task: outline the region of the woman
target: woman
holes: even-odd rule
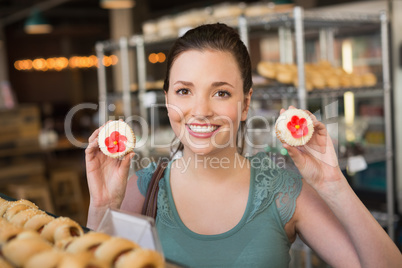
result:
[[[323,124],[310,114],[314,122],[315,133],[307,145],[300,149],[284,144],[303,178],[274,166],[263,152],[248,158],[242,156],[237,148],[238,132],[247,117],[252,93],[251,66],[247,50],[234,30],[222,24],[198,26],[176,41],[168,57],[168,67],[164,86],[166,103],[171,126],[181,143],[182,157],[170,162],[159,185],[157,227],[165,257],[192,267],[288,267],[290,259],[289,249],[297,234],[332,267],[401,267],[402,258],[398,249],[353,192],[339,168],[331,141]],[[121,161],[105,157],[99,150],[97,139],[99,128],[90,136],[86,156],[87,175],[91,198],[88,219],[88,227],[96,229],[105,211],[109,207],[140,213],[149,181],[155,168],[152,164],[127,180],[130,161],[134,152]]]

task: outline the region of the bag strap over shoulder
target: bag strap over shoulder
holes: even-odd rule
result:
[[[163,177],[164,173],[165,170],[168,164],[169,163],[165,161],[161,161],[158,165],[152,177],[146,194],[145,199],[142,210],[143,215],[151,217],[155,219],[156,218],[157,208],[157,201],[159,186],[159,182],[162,177]]]

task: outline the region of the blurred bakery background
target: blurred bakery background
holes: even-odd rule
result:
[[[287,152],[282,148],[271,130],[280,108],[290,105],[307,108],[327,124],[336,147],[341,167],[355,191],[400,247],[402,243],[402,125],[398,120],[402,113],[402,55],[402,32],[398,31],[402,21],[402,1],[295,0],[259,1],[110,0],[0,0],[0,192],[15,198],[26,198],[34,201],[43,209],[56,214],[70,217],[85,225],[89,198],[85,175],[84,151],[88,137],[106,119],[128,119],[141,145],[137,148],[138,160],[169,156],[170,143],[173,137],[164,106],[163,84],[166,55],[174,39],[193,27],[208,22],[223,22],[236,28],[250,50],[253,68],[254,92],[250,114],[248,153],[264,150],[279,162],[283,160],[291,166]],[[320,266],[320,262],[315,260],[311,263],[304,258],[307,265]],[[145,119],[147,126],[137,116]],[[133,164],[133,171],[140,166]]]

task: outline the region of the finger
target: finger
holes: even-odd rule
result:
[[[304,110],[310,117],[312,119],[313,123],[316,122],[318,122],[318,120],[315,115],[308,110]]]
[[[85,153],[90,154],[99,149],[98,139],[96,138],[91,142],[89,143],[85,151]]]
[[[280,115],[281,114],[286,111],[283,107],[280,111]]]
[[[317,133],[321,134],[325,134],[326,136],[326,129],[324,124],[317,119],[315,115],[308,110],[304,110],[310,117],[312,119],[313,123],[314,130],[318,132]]]
[[[131,163],[131,159],[136,155],[134,154],[136,153],[132,152],[128,154],[122,159],[121,165],[125,167],[129,167]]]
[[[313,123],[314,129],[314,131],[320,135],[326,136],[328,132],[325,126],[322,122],[318,121],[314,121]]]
[[[99,128],[95,130],[88,139],[88,142],[91,143],[95,140],[93,139],[96,139],[100,131],[100,128]]]
[[[288,109],[297,109],[297,108],[291,105],[290,105]]]

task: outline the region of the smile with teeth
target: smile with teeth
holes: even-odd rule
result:
[[[188,126],[191,130],[192,131],[198,133],[210,133],[215,131],[218,127],[219,126],[211,125],[188,125]]]

